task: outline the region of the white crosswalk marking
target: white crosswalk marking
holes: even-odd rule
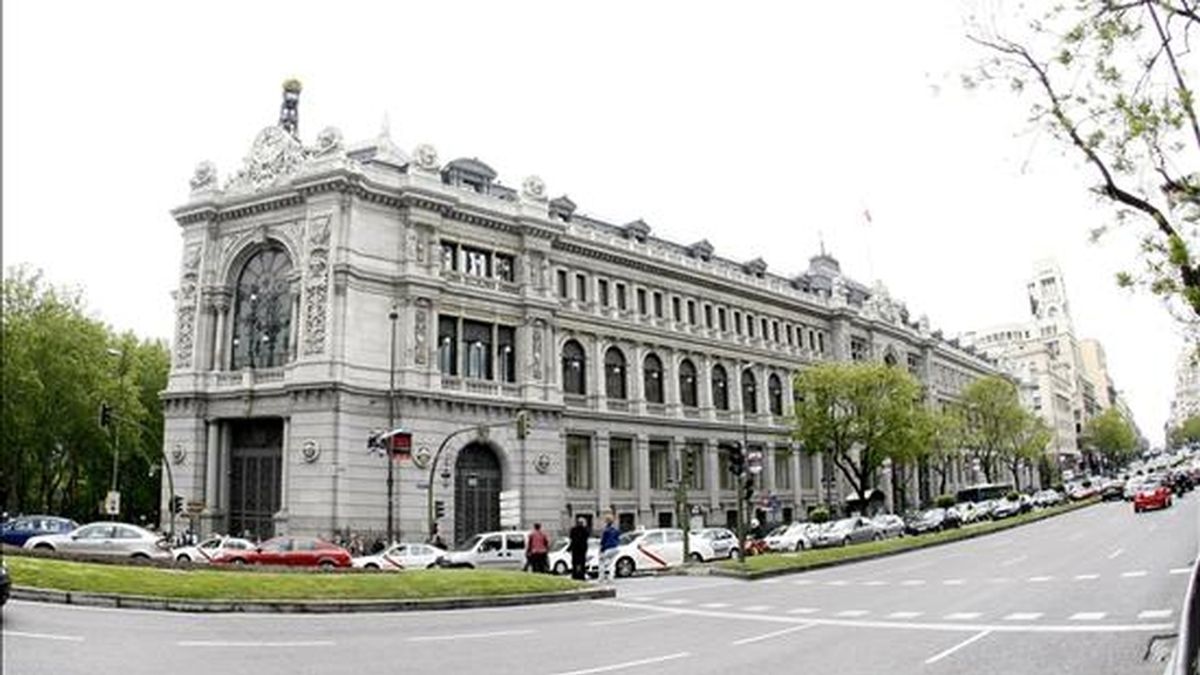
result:
[[[1107,614],[1104,612],[1080,612],[1069,616],[1070,620],[1085,621],[1095,621],[1103,619]]]
[[[950,620],[970,620],[975,619],[981,616],[981,613],[977,612],[958,612],[945,615],[943,619]]]
[[[952,586],[963,585],[966,581],[962,579],[947,579],[942,582],[945,585]]]
[[[826,585],[833,586],[846,586],[849,582],[842,580],[835,580],[833,581],[826,582]]]
[[[1170,569],[1168,573],[1171,575],[1175,575],[1186,574],[1190,573],[1191,569],[1184,567],[1179,568],[1174,568]]]
[[[1158,619],[1169,618],[1173,612],[1171,609],[1163,609],[1161,610],[1147,610],[1140,612],[1137,616],[1138,619]]]
[[[865,616],[869,613],[867,610],[846,610],[834,614],[838,617],[853,618]]]
[[[898,611],[887,615],[887,618],[892,619],[912,619],[921,616],[924,612],[902,611]]]
[[[910,579],[912,580],[906,580],[901,583],[901,585],[906,586],[913,586],[924,585],[926,582],[923,580]]]
[[[708,609],[719,609],[729,607],[729,603],[715,602],[701,604],[700,607]]]
[[[810,585],[815,582],[811,580],[805,579],[799,579],[801,580],[796,580],[792,582],[793,585],[800,586]]]
[[[767,605],[753,605],[742,608],[742,611],[749,612],[760,612],[765,611],[771,609],[771,606]]]
[[[1051,576],[1032,576],[1034,577],[1029,577],[1028,581],[1035,583],[1046,582],[1051,580],[1054,578]]]
[[[806,607],[799,607],[788,611],[787,614],[811,614],[816,613],[820,610],[818,608]]]
[[[1143,570],[1138,570],[1134,571],[1130,571],[1122,573],[1121,576],[1123,578],[1128,578],[1143,577],[1147,575],[1147,572]]]
[[[1014,612],[1002,618],[1007,621],[1030,621],[1035,620],[1043,616],[1043,613],[1039,612]]]
[[[1099,574],[1081,574],[1074,576],[1074,579],[1078,581],[1087,580],[1094,580],[1099,578]]]
[[[883,586],[888,584],[888,582],[880,580],[873,580],[864,583],[863,585],[868,586]]]
[[[672,605],[683,605],[689,603],[689,599],[679,598],[675,598],[671,599],[663,600],[663,604]]]

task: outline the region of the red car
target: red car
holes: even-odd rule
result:
[[[351,556],[348,551],[328,542],[316,538],[281,536],[269,540],[250,550],[231,550],[224,552],[214,559],[213,563],[233,564],[237,565],[252,564],[290,566],[314,566],[328,569],[351,566]]]
[[[1160,509],[1170,507],[1172,503],[1172,492],[1170,488],[1164,485],[1156,483],[1149,483],[1139,488],[1133,500],[1135,513],[1154,508]]]

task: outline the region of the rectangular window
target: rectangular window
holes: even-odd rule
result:
[[[653,296],[654,308],[654,314],[655,318],[663,318],[664,316],[663,296],[661,292],[654,292]]]
[[[644,316],[648,314],[646,291],[641,288],[636,289],[637,309],[638,314]]]
[[[818,332],[817,335],[817,349],[818,353],[823,354],[826,352],[825,345],[825,337],[824,332]]]
[[[778,321],[772,321],[772,338],[775,343],[780,343],[780,326]]]
[[[781,490],[790,490],[792,487],[792,453],[790,449],[784,448],[779,448],[775,450],[774,459],[774,480],[775,488]]]
[[[477,379],[492,379],[492,324],[468,320],[464,320],[462,325],[463,335],[464,366],[463,372],[466,377]]]
[[[675,322],[682,322],[682,306],[680,298],[676,297],[672,297],[672,317]]]
[[[760,334],[763,340],[768,340],[770,337],[769,324],[769,320],[766,318],[761,318],[761,332]]]
[[[683,457],[685,482],[689,490],[704,490],[705,480],[705,469],[704,456],[705,444],[701,442],[688,442],[685,448]]]
[[[649,480],[651,489],[662,490],[667,488],[669,472],[669,443],[665,441],[649,441],[649,469],[650,473]]]
[[[587,277],[582,274],[578,274],[575,276],[576,288],[576,300],[581,303],[587,302]]]
[[[740,336],[742,333],[742,317],[740,312],[735,310],[733,314],[734,316],[734,330],[736,334]]]
[[[494,267],[494,275],[496,279],[510,283],[515,282],[515,269],[513,256],[497,253],[493,255]]]
[[[755,337],[756,328],[754,319],[751,314],[747,313],[745,317],[746,321],[746,328],[748,336],[752,338]]]
[[[906,358],[909,372],[914,375],[919,375],[920,367],[920,355],[909,353]]]
[[[866,360],[867,356],[867,346],[866,341],[860,338],[852,337],[850,341],[850,354],[851,360],[858,361]]]
[[[610,438],[610,485],[613,490],[633,490],[633,443],[631,439],[625,438]]]
[[[787,324],[785,328],[786,340],[788,346],[794,346],[794,337],[795,331],[792,325]]]
[[[815,488],[816,482],[816,459],[815,455],[807,452],[801,452],[802,461],[801,468],[801,488],[810,490]]]
[[[704,306],[705,328],[711,329],[714,327],[712,306],[706,304]]]
[[[515,328],[506,326],[497,326],[497,351],[496,360],[498,372],[497,379],[502,382],[511,383],[516,382],[515,334]]]
[[[727,314],[726,309],[722,307],[718,309],[719,330],[722,332],[728,332]]]
[[[609,282],[603,278],[598,281],[598,286],[599,302],[601,306],[606,307],[610,306],[609,289]]]
[[[688,323],[693,326],[697,324],[696,306],[694,300],[687,300],[687,309]]]
[[[485,278],[490,276],[489,253],[483,250],[472,248],[464,247],[462,248],[463,260],[463,270],[465,274],[477,277]]]
[[[571,489],[586,490],[592,489],[592,457],[590,441],[590,437],[578,435],[567,435],[566,459],[567,487]]]
[[[569,292],[567,280],[567,272],[564,270],[558,270],[556,275],[557,281],[557,288],[559,297],[567,300]]]
[[[457,326],[458,322],[457,317],[441,315],[438,322],[438,359],[440,372],[447,375],[457,375]]]
[[[734,477],[730,471],[730,450],[726,447],[720,447],[718,451],[718,486],[720,490],[730,490],[734,489]]]
[[[458,267],[458,249],[457,244],[447,241],[441,241],[441,264],[443,270],[457,271]]]
[[[816,332],[810,328],[808,331],[808,349],[813,351],[817,350]]]
[[[619,310],[623,311],[627,309],[627,292],[626,285],[622,283],[616,283],[616,294],[617,306]]]

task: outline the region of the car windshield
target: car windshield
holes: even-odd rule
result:
[[[619,543],[621,545],[626,545],[634,541],[644,533],[638,532],[628,532],[620,536]]]
[[[553,552],[558,552],[564,550],[568,547],[570,543],[569,539],[561,538],[552,545],[551,550]]]
[[[768,533],[767,537],[776,537],[785,535],[789,529],[790,529],[791,525],[782,525],[775,528]]]
[[[468,540],[458,548],[455,550],[460,551],[472,551],[483,538],[483,535],[479,535],[477,534]]]

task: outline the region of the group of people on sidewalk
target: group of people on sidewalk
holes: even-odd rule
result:
[[[571,557],[571,575],[574,580],[587,580],[587,556],[591,531],[585,518],[579,517],[568,535],[569,543],[567,548]],[[616,551],[619,544],[620,532],[615,525],[612,515],[608,513],[605,517],[605,526],[600,537],[600,550],[598,564],[601,583],[609,583],[613,580]],[[527,568],[536,573],[549,573],[549,553],[551,546],[550,539],[542,529],[540,523],[535,523],[527,538],[526,552]]]

